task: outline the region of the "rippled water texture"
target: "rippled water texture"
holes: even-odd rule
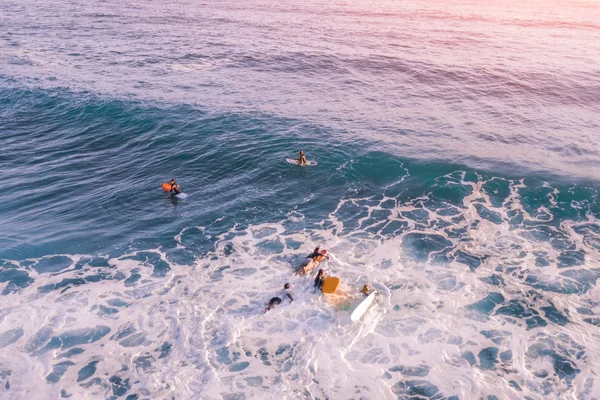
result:
[[[600,3],[580,1],[474,2],[294,2],[238,1],[216,2],[53,2],[3,0],[0,5],[0,179],[6,187],[0,194],[0,398],[223,399],[591,399],[600,397],[600,286]],[[295,267],[318,244],[331,251],[325,272],[342,278],[338,295],[328,297],[313,291],[311,277],[294,276]],[[358,290],[366,283],[377,289],[380,295],[361,321],[351,324],[350,313],[361,299]],[[263,315],[266,302],[281,290],[285,282],[291,282],[295,299]],[[188,198],[173,198],[161,192],[161,182],[176,177]],[[302,149],[319,165],[300,169],[284,161]]]

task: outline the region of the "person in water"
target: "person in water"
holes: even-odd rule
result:
[[[314,286],[318,289],[322,289],[324,278],[324,270],[322,269],[321,268],[318,272],[317,276],[315,277]]]
[[[366,295],[364,296],[369,296],[369,290],[370,290],[368,285],[364,285],[361,290],[360,293]]]
[[[290,299],[290,303],[294,300],[292,296],[292,293],[291,288],[289,283],[284,284],[284,289],[279,296],[274,297],[269,301],[268,306],[269,307],[265,308],[265,313],[269,311],[277,305],[279,305],[282,301],[282,297],[287,297]]]
[[[299,165],[307,165],[307,160],[305,156],[303,151],[300,151],[299,154],[299,158],[297,160],[299,163]]]
[[[171,187],[171,188],[170,192],[173,194],[177,194],[181,193],[181,189],[179,185],[179,184],[176,183],[175,179],[171,179],[170,183]]]
[[[330,257],[322,253],[322,250],[319,248],[321,247],[316,247],[312,253],[306,257],[312,259],[313,261],[317,259],[319,256],[323,256],[329,260],[330,258]]]
[[[317,266],[320,261],[317,257],[325,257],[329,260],[329,256],[325,255],[323,251],[317,246],[314,251],[306,257],[301,265],[298,274],[304,274],[309,272]]]

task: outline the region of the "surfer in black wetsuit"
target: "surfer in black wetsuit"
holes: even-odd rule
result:
[[[171,187],[171,188],[170,192],[173,194],[177,195],[177,194],[181,193],[181,189],[179,185],[176,183],[175,179],[171,179],[170,183]]]
[[[316,247],[314,251],[309,255],[305,258],[311,258],[309,259],[315,260],[317,257],[322,256],[326,257],[329,260],[330,257],[326,255],[322,254],[320,247]]]
[[[307,164],[307,160],[305,156],[303,151],[300,151],[299,156],[300,157],[296,160],[299,162],[299,165],[305,165]]]
[[[317,276],[315,277],[314,286],[319,289],[322,289],[324,278],[324,270],[322,269],[321,268],[318,272]]]
[[[265,313],[269,311],[277,305],[281,304],[282,298],[280,297],[287,297],[290,299],[290,303],[294,300],[291,294],[292,294],[289,282],[284,285],[284,289],[280,295],[272,298],[270,300],[267,308],[265,308]]]
[[[319,262],[318,259],[320,257],[325,257],[329,260],[329,256],[326,255],[326,251],[321,251],[320,247],[316,247],[314,251],[306,257],[301,265],[297,273],[302,274],[309,273],[312,269],[316,268]]]

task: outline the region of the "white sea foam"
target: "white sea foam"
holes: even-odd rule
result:
[[[526,211],[519,194],[524,182],[511,182],[509,196],[496,208],[481,182],[470,182],[463,173],[446,176],[440,185],[462,185],[472,190],[464,197],[462,209],[451,205],[430,207],[433,194],[400,204],[395,197],[345,199],[316,227],[292,230],[285,227],[287,222],[304,222],[304,216],[294,209],[285,221],[232,229],[214,239],[215,249],[197,256],[194,265],[175,265],[163,249],[145,250],[108,259],[105,267],[93,267],[85,255],[62,255],[72,260],[71,266],[56,273],[38,273],[34,267],[40,259],[22,261],[19,268],[28,270],[35,281],[27,287],[4,296],[0,316],[0,397],[54,399],[65,393],[79,399],[135,394],[151,398],[287,398],[357,398],[382,399],[441,396],[474,399],[492,395],[502,399],[541,398],[586,398],[599,391],[598,328],[584,319],[596,316],[599,290],[588,275],[564,275],[569,270],[593,272],[600,260],[597,231],[583,231],[582,226],[599,224],[590,214],[587,221],[548,225],[550,210],[538,210],[535,216]],[[333,258],[325,264],[327,273],[342,278],[338,296],[328,296],[313,291],[311,278],[294,276],[294,266],[317,244],[329,249]],[[538,223],[585,254],[583,265],[560,268],[561,247],[531,236]],[[364,283],[374,286],[381,294],[360,322],[352,324],[348,316],[361,299],[358,290]],[[291,283],[296,297],[264,315],[265,304],[287,282]],[[206,227],[189,227],[176,236],[177,247],[186,249],[186,236]],[[153,263],[168,262],[170,269],[165,276],[153,275]],[[569,322],[553,321],[544,313],[552,307]],[[512,304],[523,309],[521,316],[497,311]],[[539,316],[547,325],[538,328],[531,319]],[[142,252],[156,255],[155,261],[138,257]],[[548,261],[548,266],[537,266],[539,256]],[[427,241],[431,242],[426,253],[419,249]],[[84,367],[92,365],[96,372],[86,373]],[[517,212],[525,222],[513,222]],[[581,372],[564,375],[569,369]],[[486,210],[495,216],[484,218]],[[576,310],[587,309],[591,316]],[[53,289],[47,285],[64,283]]]

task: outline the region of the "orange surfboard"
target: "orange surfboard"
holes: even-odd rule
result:
[[[324,279],[322,289],[323,293],[329,294],[333,294],[337,289],[340,283],[340,279],[336,277],[329,276]]]

